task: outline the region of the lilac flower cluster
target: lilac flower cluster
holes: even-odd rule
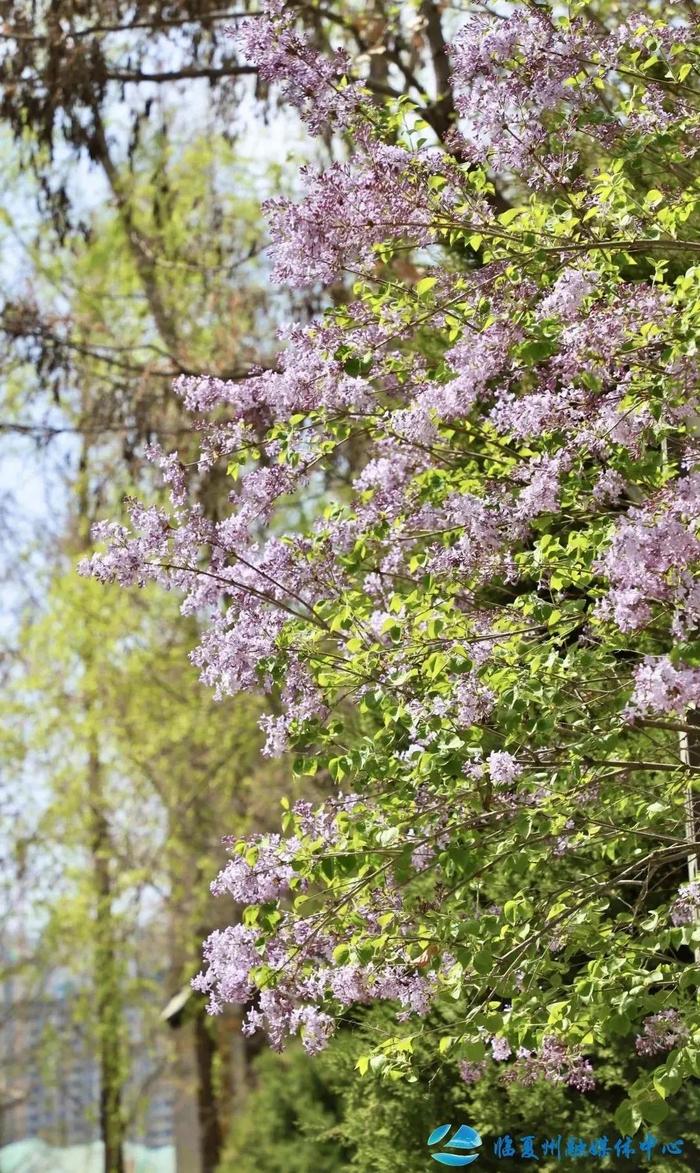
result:
[[[237,902],[244,905],[255,905],[275,901],[288,893],[295,873],[291,864],[299,844],[293,839],[281,842],[279,835],[271,835],[238,844],[239,849],[211,885],[213,895],[229,894]]]
[[[498,1062],[502,1062],[507,1060],[511,1057],[512,1053],[510,1045],[505,1037],[501,1036],[495,1036],[491,1041],[491,1053],[494,1060]]]
[[[460,215],[476,228],[492,223],[493,216],[487,205],[468,190],[455,189],[455,174],[438,152],[424,152],[420,155],[401,146],[378,141],[360,129],[357,142],[365,150],[351,163],[335,163],[320,172],[309,167],[301,168],[305,194],[300,202],[276,197],[265,204],[273,245],[273,281],[290,286],[305,286],[315,283],[332,284],[346,268],[373,262],[375,246],[393,243],[427,246],[456,221],[455,205],[462,204]],[[428,186],[427,180],[437,174],[447,181],[439,191]]]
[[[513,1061],[499,1074],[504,1083],[518,1083],[524,1086],[530,1086],[540,1080],[556,1084],[564,1084],[581,1092],[593,1091],[596,1085],[592,1065],[576,1051],[568,1049],[556,1036],[545,1035],[537,1053],[522,1047],[518,1048]],[[476,1084],[487,1071],[487,1060],[477,1062],[461,1061],[458,1065],[460,1076],[466,1084]],[[492,1060],[505,1064],[514,1054],[508,1042],[503,1036],[496,1036],[491,1041]]]
[[[637,64],[645,49],[653,62],[687,39],[689,30],[665,28],[650,46],[648,29],[636,30],[624,23],[608,35],[599,35],[592,23],[580,20],[556,21],[544,6],[515,8],[508,16],[493,12],[476,12],[466,20],[450,48],[458,109],[464,120],[462,136],[463,151],[475,160],[489,162],[498,172],[530,172],[531,181],[566,183],[578,153],[576,137],[580,124],[588,135],[607,145],[625,130],[650,135],[664,131],[682,116],[692,116],[691,104],[681,99],[672,111],[664,102],[664,90],[650,79],[638,108],[626,116],[599,102],[607,74]],[[556,135],[552,135],[550,117],[565,109],[567,122],[555,121]],[[589,114],[597,105],[605,117],[594,119]]]
[[[559,379],[565,384],[575,383],[584,374],[597,380],[601,386],[613,387],[629,370],[629,355],[625,349],[642,327],[657,326],[661,330],[671,321],[673,311],[667,293],[655,287],[630,283],[616,289],[614,300],[599,299],[592,302],[587,313],[582,313],[566,324],[560,339],[560,352],[551,362]]]
[[[519,334],[506,318],[491,324],[489,328],[475,335],[469,332],[455,345],[446,352],[445,359],[457,376],[444,386],[437,384],[422,392],[421,403],[436,411],[443,419],[466,416],[471,408],[484,394],[489,383],[507,370],[510,350]]]
[[[662,1011],[650,1016],[644,1021],[642,1034],[635,1039],[635,1047],[637,1054],[644,1056],[653,1056],[682,1045],[688,1037],[688,1031],[677,1010],[670,1009]]]
[[[560,274],[550,292],[540,303],[537,310],[537,318],[555,317],[566,323],[572,323],[577,319],[584,299],[592,293],[598,282],[598,274],[575,268],[567,268]]]
[[[592,1065],[576,1051],[568,1049],[556,1036],[545,1035],[538,1050],[534,1053],[522,1047],[517,1052],[516,1061],[503,1077],[508,1081],[521,1083],[526,1086],[530,1085],[541,1079],[557,1084],[564,1084],[581,1092],[593,1091],[596,1085]]]
[[[600,610],[603,616],[612,618],[622,631],[633,631],[647,625],[659,604],[665,604],[671,612],[672,628],[677,635],[692,627],[700,617],[700,596],[694,570],[700,559],[700,540],[695,531],[700,523],[700,478],[694,474],[677,481],[658,499],[643,507],[631,508],[616,528],[607,551],[598,566],[610,580],[611,588]]]
[[[522,774],[522,767],[510,753],[503,751],[492,751],[487,759],[489,772],[491,780],[496,786],[503,787],[509,786]]]
[[[243,1028],[247,1035],[263,1029],[272,1046],[280,1050],[289,1036],[300,1035],[306,1049],[313,1054],[324,1047],[333,1033],[339,1012],[342,1008],[379,999],[399,1003],[399,1020],[428,1013],[436,992],[437,980],[433,973],[426,974],[404,963],[379,965],[331,964],[332,952],[338,941],[322,931],[314,921],[292,921],[286,916],[273,940],[262,947],[254,930],[240,925],[212,933],[205,943],[204,954],[206,969],[193,980],[194,988],[208,996],[210,1012],[217,1013],[228,1003],[248,1006]],[[258,988],[256,977],[262,966],[268,966],[269,974],[262,988]]]
[[[572,97],[571,89],[564,84],[571,74],[579,72],[578,59],[592,55],[591,36],[578,26],[567,32],[554,25],[542,9],[516,9],[507,19],[488,13],[476,13],[468,18],[452,44],[451,55],[458,108],[466,123],[465,134],[476,159],[489,161],[499,171],[519,171],[532,165],[533,152],[546,144],[543,116]]]
[[[257,836],[235,848],[212,888],[253,910],[205,942],[205,970],[194,982],[214,1011],[231,1002],[247,1007],[244,1031],[264,1030],[276,1048],[296,1034],[312,1054],[326,1045],[344,1008],[381,999],[393,1002],[401,1019],[430,1012],[451,963],[439,947],[426,947],[458,870],[457,854],[471,855],[474,827],[487,826],[486,844],[506,834],[514,810],[558,798],[547,745],[483,753],[502,725],[499,692],[527,705],[528,688],[508,683],[522,671],[519,648],[543,637],[541,581],[536,590],[521,571],[551,514],[566,510],[566,529],[588,526],[600,549],[601,517],[616,503],[604,553],[592,568],[610,587],[594,615],[630,635],[655,622],[683,638],[700,623],[700,477],[690,439],[682,452],[687,473],[632,509],[624,495],[630,462],[674,420],[687,425],[693,367],[668,353],[675,310],[670,292],[617,275],[607,253],[552,236],[553,272],[538,272],[515,221],[496,217],[485,197],[487,174],[380,128],[342,52],[321,56],[300,34],[294,10],[280,0],[268,0],[261,15],[243,22],[237,41],[265,81],[281,83],[312,129],[352,126],[356,151],[349,160],[304,173],[304,196],[268,203],[276,279],[292,287],[335,283],[349,268],[363,279],[359,295],[322,321],[286,329],[276,366],[237,381],[185,376],[176,385],[201,435],[198,478],[220,461],[231,466],[230,511],[214,522],[189,497],[184,461],[154,445],[150,453],[170,491],[172,511],[130,503],[131,528],[102,524],[94,535],[109,546],[85,567],[100,580],[142,585],[152,580],[184,594],[183,611],[203,618],[203,634],[192,658],[219,698],[247,689],[273,694],[283,710],[261,716],[265,756],[280,756],[294,740],[323,741],[329,716],[360,702],[376,713],[381,736],[359,743],[368,794],[295,806],[293,834]],[[565,184],[578,132],[605,77],[639,39],[628,30],[609,40],[580,24],[555,24],[542,9],[528,4],[503,17],[483,12],[468,19],[451,49],[458,104],[471,156],[508,172],[538,161],[538,178]],[[590,1062],[549,1034],[530,1052],[497,1035],[486,1040],[506,1079],[549,1080],[586,1092],[595,1086]],[[700,704],[700,671],[660,655],[638,664],[627,714],[675,713]],[[647,1018],[636,1051],[655,1055],[687,1037],[676,1011]],[[343,489],[301,533],[289,526],[289,509],[337,474]],[[440,265],[440,246],[453,233],[490,258],[462,274]],[[300,912],[294,894],[315,894],[329,874],[342,876],[321,913]],[[670,909],[674,925],[695,920],[697,885],[685,885]],[[634,133],[664,125],[666,100],[651,91]],[[573,840],[563,833],[548,856],[554,868]],[[345,885],[343,867],[365,852],[353,886]],[[484,1065],[464,1063],[461,1078],[473,1083]],[[397,297],[401,263],[413,274]],[[494,908],[470,911],[483,928]],[[548,953],[560,951],[566,939],[553,933]],[[401,800],[382,805],[381,786]],[[421,769],[433,757],[429,783]],[[347,771],[347,757],[329,763]]]
[[[690,708],[700,703],[700,669],[676,668],[665,655],[657,658],[647,657],[634,673],[634,689],[626,712],[630,716],[649,714],[673,714],[681,716]]]
[[[487,1065],[485,1061],[473,1062],[467,1060],[463,1060],[458,1063],[458,1071],[463,1082],[468,1085],[472,1085],[478,1083],[485,1073],[487,1069]]]
[[[673,924],[677,926],[697,923],[700,919],[700,882],[692,881],[687,884],[681,886],[677,896],[670,908],[670,917]]]
[[[256,66],[261,77],[267,82],[282,83],[286,99],[297,107],[313,133],[321,133],[331,122],[339,129],[347,128],[357,112],[361,97],[357,83],[349,82],[350,64],[348,56],[341,50],[335,50],[329,55],[317,51],[295,27],[294,13],[280,0],[265,0],[256,16],[228,30],[250,65]]]
[[[383,147],[362,169],[339,163],[319,174],[307,169],[303,172],[306,183],[305,199],[299,204],[285,199],[270,200],[266,206],[274,248],[273,280],[281,284],[304,286],[318,282],[330,285],[350,262],[370,260],[375,246],[392,237],[411,240],[418,244],[428,244],[434,237],[430,212],[421,202],[422,188],[410,182],[414,167],[412,156],[400,147]],[[324,222],[324,233],[318,233],[318,222]]]
[[[211,934],[204,947],[205,969],[194,981],[195,988],[209,997],[209,1010],[215,1013],[231,1002],[248,1006],[244,1027],[246,1033],[264,1030],[273,1046],[280,1049],[288,1037],[298,1034],[311,1054],[322,1048],[331,1036],[341,1008],[381,999],[397,1003],[399,1019],[428,1014],[437,990],[437,974],[400,956],[380,963],[335,962],[334,951],[350,939],[339,936],[319,914],[302,919],[284,911],[273,934],[265,937],[252,927],[239,924]],[[215,895],[230,895],[237,903],[252,906],[276,903],[292,892],[304,892],[307,884],[294,865],[306,856],[342,848],[343,834],[341,824],[359,803],[355,795],[332,797],[318,810],[303,800],[294,805],[297,833],[284,838],[277,835],[258,836],[249,841],[228,841],[234,855],[211,886]],[[380,918],[392,909],[398,915],[403,907],[399,892],[389,876],[380,886],[366,891],[364,904],[358,909],[367,931],[378,936],[382,931]],[[263,969],[266,975],[261,985],[259,976]]]

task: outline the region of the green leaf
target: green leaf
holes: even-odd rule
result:
[[[473,958],[473,965],[477,972],[483,974],[487,974],[491,972],[493,968],[493,956],[489,950],[485,949],[476,953]]]
[[[619,1133],[623,1136],[633,1136],[637,1131],[641,1125],[643,1117],[639,1108],[631,1100],[625,1100],[617,1109],[614,1114],[614,1121]]]
[[[683,1082],[682,1076],[678,1072],[670,1070],[671,1071],[662,1071],[653,1077],[653,1085],[658,1094],[664,1099],[668,1096],[674,1095],[679,1089]]]
[[[660,1098],[640,1100],[639,1109],[644,1120],[652,1124],[657,1125],[661,1123],[667,1116],[669,1112],[669,1106]]]
[[[419,297],[421,297],[432,289],[437,284],[437,277],[433,276],[426,276],[417,282],[416,291]]]

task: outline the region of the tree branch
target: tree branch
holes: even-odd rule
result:
[[[257,74],[257,67],[231,63],[230,66],[213,67],[201,66],[184,67],[175,70],[156,72],[146,72],[138,70],[106,70],[105,75],[106,79],[112,81],[140,83],[145,82],[165,83],[179,80],[204,78],[210,80],[222,78]]]

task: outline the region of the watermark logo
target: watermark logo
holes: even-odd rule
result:
[[[644,1169],[657,1156],[684,1157],[685,1138],[661,1139],[648,1132],[637,1137],[602,1135],[590,1138],[568,1135],[541,1137],[531,1134],[517,1137],[507,1133],[496,1137],[490,1142],[494,1158],[499,1162],[503,1159],[511,1168],[513,1160],[538,1162],[541,1158],[548,1158],[558,1162],[583,1161],[586,1169],[590,1169],[595,1161],[604,1160],[621,1159],[625,1162],[634,1161],[634,1166],[626,1165],[627,1169],[641,1168],[640,1159],[644,1160]],[[434,1129],[427,1141],[428,1146],[436,1150],[430,1153],[433,1160],[443,1165],[454,1167],[466,1166],[476,1161],[481,1154],[467,1151],[480,1147],[484,1142],[476,1130],[466,1125],[460,1125],[450,1138],[453,1124],[443,1124]]]
[[[479,1153],[453,1152],[443,1150],[468,1150],[481,1146],[482,1142],[479,1133],[468,1125],[460,1125],[451,1138],[445,1141],[452,1128],[452,1124],[448,1123],[438,1126],[429,1136],[427,1142],[428,1146],[435,1146],[444,1141],[444,1144],[440,1151],[430,1153],[434,1161],[447,1166],[458,1167],[469,1165],[478,1159]]]

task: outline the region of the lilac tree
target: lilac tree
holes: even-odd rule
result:
[[[480,7],[457,32],[449,52],[458,120],[445,146],[435,144],[417,106],[401,96],[379,107],[343,55],[318,57],[281,3],[242,24],[236,35],[251,61],[286,89],[315,133],[331,125],[353,136],[353,158],[303,175],[304,195],[268,206],[276,280],[295,287],[351,280],[351,300],[309,326],[289,325],[278,367],[240,383],[186,376],[176,386],[201,431],[200,469],[225,461],[232,483],[230,515],[214,524],[188,499],[188,471],[173,453],[153,452],[173,493],[171,512],[132,505],[133,531],[103,523],[96,536],[108,545],[87,567],[99,577],[129,585],[154,580],[184,593],[184,610],[211,616],[194,660],[219,696],[260,688],[275,699],[274,714],[263,718],[269,756],[291,750],[298,777],[327,771],[338,791],[319,809],[297,802],[283,812],[281,834],[235,843],[214,888],[246,908],[236,925],[210,936],[197,988],[208,993],[213,1012],[226,1002],[248,1003],[247,1030],[264,1029],[275,1047],[298,1032],[311,1053],[323,1047],[347,1007],[386,999],[397,1005],[397,1032],[358,1064],[398,1078],[410,1069],[412,1044],[433,1005],[452,1007],[453,1033],[435,1038],[435,1052],[458,1056],[468,1077],[494,1062],[507,1080],[549,1079],[586,1092],[595,1085],[595,1052],[611,1039],[629,1037],[630,1053],[653,1057],[617,1114],[621,1131],[664,1119],[667,1097],[700,1071],[694,805],[698,768],[693,711],[700,701],[700,537],[696,347],[700,314],[697,30],[695,13],[679,3],[599,22],[577,1],[567,11],[522,2],[506,17]],[[326,495],[310,522],[303,506],[322,486]]]

